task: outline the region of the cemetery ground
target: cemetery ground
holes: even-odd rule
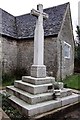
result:
[[[51,116],[49,114],[47,117],[43,117],[43,120],[46,120],[48,116],[48,120],[49,118],[50,120],[54,118],[54,120],[80,120],[80,111],[79,113],[80,109],[80,102],[78,105],[74,105],[74,109],[73,107],[67,108],[71,110],[67,110],[67,112],[65,109],[60,111],[58,111],[60,112]],[[7,115],[12,119],[10,120],[15,120],[13,119],[17,120],[19,119],[20,120],[29,120],[24,116],[23,116],[15,109],[11,106],[8,99],[9,95],[4,92],[3,93],[2,95],[0,92],[0,101],[1,99],[2,101],[2,108]],[[75,74],[68,77],[65,77],[67,78],[63,80],[64,84],[64,87],[68,87],[72,89],[80,90],[80,73],[78,74],[79,73],[75,73]],[[8,85],[13,85],[15,78],[15,77],[13,78],[10,76],[5,75],[4,79],[5,78],[2,82],[2,87],[3,85],[2,89],[6,89],[4,88]],[[7,78],[8,76],[8,80]],[[1,104],[1,101],[0,102]],[[64,113],[66,114],[63,114]]]

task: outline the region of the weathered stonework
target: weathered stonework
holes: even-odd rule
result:
[[[58,55],[58,69],[57,78],[64,79],[65,77],[71,75],[69,74],[73,74],[74,70],[74,42],[73,31],[72,27],[70,10],[68,9],[70,9],[68,5],[63,21],[62,26],[60,31],[60,35],[59,33],[57,43],[58,47],[57,45]],[[70,55],[70,59],[64,58],[64,41],[71,45]]]
[[[17,65],[17,43],[15,39],[4,37],[0,38],[2,39],[2,67],[3,65],[2,69],[4,73],[11,72],[16,69]]]
[[[58,71],[57,64],[57,38],[55,37],[50,37],[45,39],[45,43],[43,44],[45,44],[45,48],[44,57],[45,62],[44,62],[46,66],[47,72],[47,73],[49,76],[53,76],[56,77],[57,69]]]
[[[56,44],[57,38],[48,37],[50,38],[45,38],[44,43],[44,64],[46,65],[47,69],[47,74],[52,76],[56,76],[57,66],[57,54],[56,56],[57,50],[57,46]],[[29,73],[30,75],[31,66],[33,63],[33,39],[28,40],[26,39],[27,40],[22,40],[18,41],[17,46],[18,44],[18,51],[17,55],[18,61],[17,63],[19,68],[25,68]]]
[[[33,63],[33,38],[31,41],[31,39],[29,40],[25,39],[27,40],[22,40],[16,41],[15,39],[13,40],[6,38],[3,37],[2,39],[2,43],[3,47],[2,45],[3,62],[2,61],[3,65],[3,68],[4,72],[10,72],[14,70],[18,67],[20,69],[24,68],[24,70],[25,68],[27,72],[28,71],[29,76],[30,74],[31,66]],[[49,38],[45,38],[45,46],[44,51],[45,49],[44,56],[44,64],[46,65],[47,69],[47,75],[54,76],[56,76],[57,68],[57,46],[56,44],[57,38],[53,38],[51,37]]]
[[[23,40],[19,40],[17,43],[17,65],[21,70],[21,68],[25,68],[26,70],[27,71],[28,71],[29,76],[30,74],[31,66],[33,63],[33,53],[34,55],[33,50],[33,40],[29,39],[31,40],[25,40],[27,39]]]
[[[2,40],[0,36],[0,85],[2,85]]]

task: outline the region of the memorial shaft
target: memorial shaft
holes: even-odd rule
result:
[[[33,64],[31,68],[31,76],[34,77],[45,77],[46,75],[46,66],[44,64],[44,35],[43,22],[43,18],[48,18],[48,15],[47,14],[43,12],[43,5],[39,4],[37,8],[37,10],[32,9],[31,14],[37,17],[36,24],[36,26],[34,34],[34,60]]]

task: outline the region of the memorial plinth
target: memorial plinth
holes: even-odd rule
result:
[[[37,78],[42,78],[46,77],[46,66],[44,65],[32,65],[31,70],[31,76],[33,77],[37,77],[35,78],[39,77]]]

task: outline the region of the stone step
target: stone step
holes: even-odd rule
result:
[[[17,108],[21,113],[22,114],[28,117],[36,115],[50,111],[56,108],[62,107],[61,106],[61,101],[57,101],[53,100],[40,103],[32,105],[29,104],[14,96],[11,96],[10,98],[9,96],[10,102],[11,103],[13,107]]]
[[[7,86],[6,90],[7,90],[8,93],[17,97],[30,104],[34,104],[46,101],[54,99],[53,98],[53,93],[45,93],[34,95],[19,89],[14,87],[15,86]]]
[[[72,95],[72,90],[68,88],[64,88],[60,90],[54,90],[55,94],[57,98],[60,98]]]
[[[75,103],[79,103],[80,101],[80,95],[72,93],[72,95],[65,97],[61,98],[62,104],[62,106],[64,106]]]
[[[73,105],[72,104],[80,102],[80,95],[74,94],[71,95],[63,98],[61,98],[57,100],[52,100],[40,103],[32,105],[29,104],[14,96],[9,97],[9,98],[11,102],[10,102],[13,106],[14,107],[18,109],[21,113],[22,114],[28,117],[30,117],[31,115],[31,117],[35,115],[38,115],[39,113],[39,115],[46,112],[56,109],[60,108],[64,106],[71,105],[69,104]]]
[[[54,77],[50,77],[40,78],[36,78],[29,76],[22,76],[22,81],[25,82],[37,85],[42,84],[55,83],[55,78]]]
[[[19,81],[15,81],[14,84],[15,87],[23,90],[32,94],[38,94],[42,93],[51,92],[53,89],[53,84],[51,83],[39,85],[35,85],[21,81],[22,80],[17,80]]]

